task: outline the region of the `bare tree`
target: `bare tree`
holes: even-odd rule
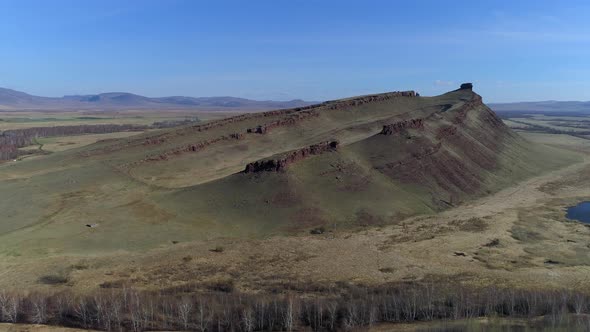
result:
[[[67,315],[67,313],[71,310],[72,306],[72,298],[71,294],[59,294],[57,295],[56,295],[54,300],[56,308],[57,318],[59,323],[63,324]]]
[[[121,328],[122,318],[122,300],[117,295],[112,292],[109,299],[108,314],[109,319],[112,323],[112,327],[119,329]]]
[[[580,293],[576,293],[573,297],[574,310],[576,314],[580,315],[581,314],[586,310],[587,305],[587,301],[586,296]]]
[[[162,321],[162,325],[165,329],[170,327],[170,321],[174,314],[174,306],[170,299],[165,299],[167,300],[162,301],[161,306]]]
[[[142,325],[142,316],[140,308],[141,306],[141,300],[138,291],[130,291],[127,298],[128,308],[129,313],[132,326],[134,331],[139,331],[143,330]]]
[[[184,327],[184,329],[188,329],[189,324],[190,320],[190,315],[193,305],[189,298],[185,297],[178,303],[177,307],[177,311],[179,320],[180,320]]]
[[[204,332],[207,330],[212,321],[213,317],[212,311],[209,309],[206,303],[202,298],[198,302],[197,309],[196,307],[197,312],[198,324],[199,331]]]
[[[328,324],[329,330],[333,330],[336,328],[336,324],[338,311],[338,303],[334,301],[330,301],[327,305],[328,317]]]
[[[47,307],[47,298],[42,295],[39,294],[32,296],[31,300],[32,310],[32,315],[31,319],[33,323],[38,324],[45,324],[48,318]]]
[[[249,332],[253,331],[255,327],[255,321],[254,316],[251,309],[247,308],[243,310],[242,319],[242,323],[244,330],[244,331]]]
[[[142,320],[142,326],[145,328],[153,328],[152,323],[153,325],[154,317],[154,303],[152,298],[151,297],[149,298],[145,298],[141,301],[140,305]]]
[[[0,292],[0,321],[7,321],[6,314],[6,308],[8,304],[8,294],[4,292]]]
[[[15,293],[11,294],[5,294],[1,295],[2,299],[0,299],[0,302],[2,302],[2,312],[3,320],[13,323],[17,323],[18,321],[19,312],[21,301],[21,299],[19,295]]]
[[[258,330],[263,330],[265,326],[266,321],[267,307],[267,303],[264,299],[260,299],[262,300],[257,301],[255,305],[256,313],[258,318],[257,319],[258,326],[257,327]]]
[[[294,327],[294,314],[295,316],[293,299],[290,297],[287,301],[286,309],[285,309],[283,317],[283,324],[284,328],[288,331],[292,331]]]
[[[357,325],[357,319],[358,315],[356,303],[352,302],[348,302],[346,306],[346,311],[344,319],[344,325],[346,329],[352,329],[356,327]]]
[[[90,314],[86,300],[84,297],[79,297],[81,298],[78,298],[74,305],[73,311],[76,316],[84,328],[89,328],[90,326]]]
[[[104,299],[100,293],[95,293],[92,299],[95,310],[95,315],[96,325],[100,326],[108,331],[111,329],[110,322],[106,316],[107,316],[106,304]]]

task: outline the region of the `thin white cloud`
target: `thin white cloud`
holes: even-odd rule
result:
[[[439,87],[447,87],[456,85],[455,82],[446,80],[436,80],[432,83],[436,86]]]

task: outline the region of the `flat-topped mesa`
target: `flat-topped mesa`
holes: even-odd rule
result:
[[[283,171],[288,165],[313,155],[318,155],[327,152],[334,151],[339,147],[339,142],[335,140],[331,141],[327,141],[316,144],[290,152],[276,158],[267,159],[261,160],[247,164],[244,173],[254,173],[267,171],[270,172],[276,172]]]
[[[421,129],[424,127],[424,123],[423,119],[417,118],[419,119],[412,119],[400,121],[392,124],[384,125],[382,130],[379,134],[386,135],[393,135],[401,132],[407,129]]]
[[[465,83],[461,84],[461,85],[459,89],[462,90],[472,90],[473,88],[473,84],[471,83]]]

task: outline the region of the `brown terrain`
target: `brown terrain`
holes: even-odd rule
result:
[[[333,296],[339,292],[414,284],[480,288],[501,286],[520,290],[588,289],[588,227],[566,219],[562,209],[590,195],[586,187],[590,147],[583,138],[566,144],[537,143],[512,131],[468,85],[440,96],[423,98],[413,91],[364,96],[283,110],[244,114],[223,119],[151,131],[1,166],[0,207],[2,222],[0,226],[0,287],[54,293],[93,294],[98,291],[116,294],[132,290],[178,295],[219,294],[226,296],[264,296],[292,294],[306,298]]]

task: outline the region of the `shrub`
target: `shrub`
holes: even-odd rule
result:
[[[216,246],[216,247],[209,250],[212,252],[220,253],[224,252],[224,247],[220,246]]]
[[[320,227],[315,228],[310,231],[310,234],[314,234],[316,235],[325,233],[326,229],[322,226]]]
[[[39,278],[39,283],[50,285],[60,284],[64,284],[68,282],[69,281],[67,277],[66,276],[58,275],[46,275]]]

